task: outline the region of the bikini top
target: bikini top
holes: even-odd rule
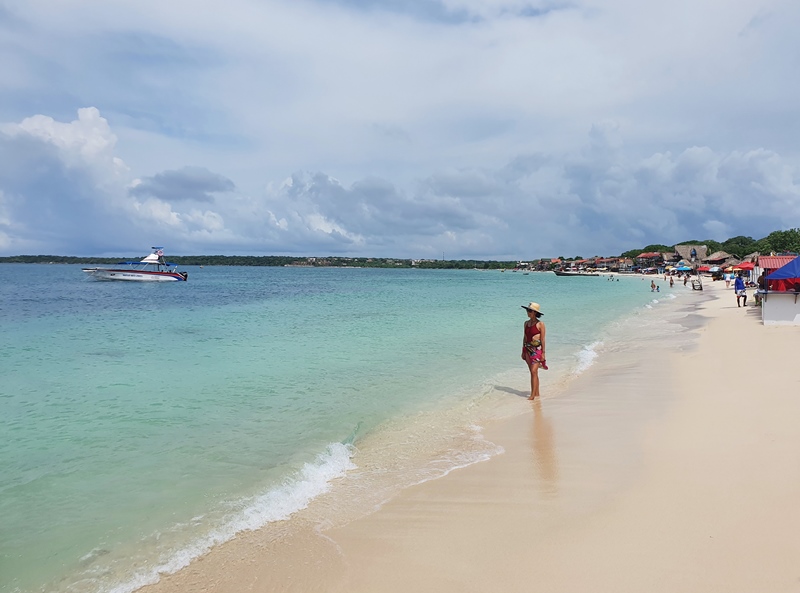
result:
[[[538,327],[539,322],[538,321],[532,324],[526,325],[525,330],[525,338],[526,342],[531,342],[535,336],[540,335],[541,332]]]

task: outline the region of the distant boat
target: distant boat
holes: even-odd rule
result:
[[[576,271],[572,271],[552,270],[558,276],[563,276],[576,277],[580,276],[585,277],[599,277],[601,274],[586,272]]]
[[[85,268],[81,270],[95,279],[100,280],[143,281],[188,281],[188,272],[177,272],[177,264],[166,262],[163,256],[163,251],[161,247],[152,247],[153,252],[138,262],[121,262],[117,265],[127,265],[127,268]]]

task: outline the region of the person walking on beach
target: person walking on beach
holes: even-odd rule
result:
[[[532,400],[540,396],[538,371],[540,367],[547,371],[545,351],[545,325],[540,319],[543,314],[538,303],[531,302],[526,306],[521,306],[527,311],[528,319],[524,325],[524,332],[521,358],[528,364],[531,377],[531,396],[527,399]]]
[[[743,305],[746,306],[747,294],[743,278],[741,272],[739,272],[736,277],[734,281],[734,289],[736,296],[737,302],[737,306],[740,307]],[[744,299],[742,303],[740,303],[740,299]]]

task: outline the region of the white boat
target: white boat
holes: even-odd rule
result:
[[[599,274],[590,272],[571,270],[552,270],[557,276],[568,277],[598,277]]]
[[[117,265],[127,265],[127,268],[83,268],[83,272],[98,280],[143,281],[155,281],[159,282],[178,281],[187,281],[189,272],[177,272],[177,264],[165,262],[162,248],[153,246],[153,252],[138,262],[121,262]]]

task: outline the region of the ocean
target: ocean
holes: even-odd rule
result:
[[[327,524],[342,523],[370,511],[405,486],[432,479],[502,452],[480,434],[484,421],[523,412],[528,404],[529,376],[520,356],[525,303],[540,302],[548,332],[548,371],[541,371],[543,398],[551,397],[603,355],[646,328],[651,340],[673,330],[667,319],[691,291],[660,281],[661,293],[650,292],[650,277],[559,278],[552,274],[468,270],[230,267],[189,268],[188,283],[98,282],[85,277],[79,266],[0,263],[0,592],[128,592],[178,569],[241,532],[272,525],[291,530],[292,516],[326,494],[340,492],[316,515]]]

